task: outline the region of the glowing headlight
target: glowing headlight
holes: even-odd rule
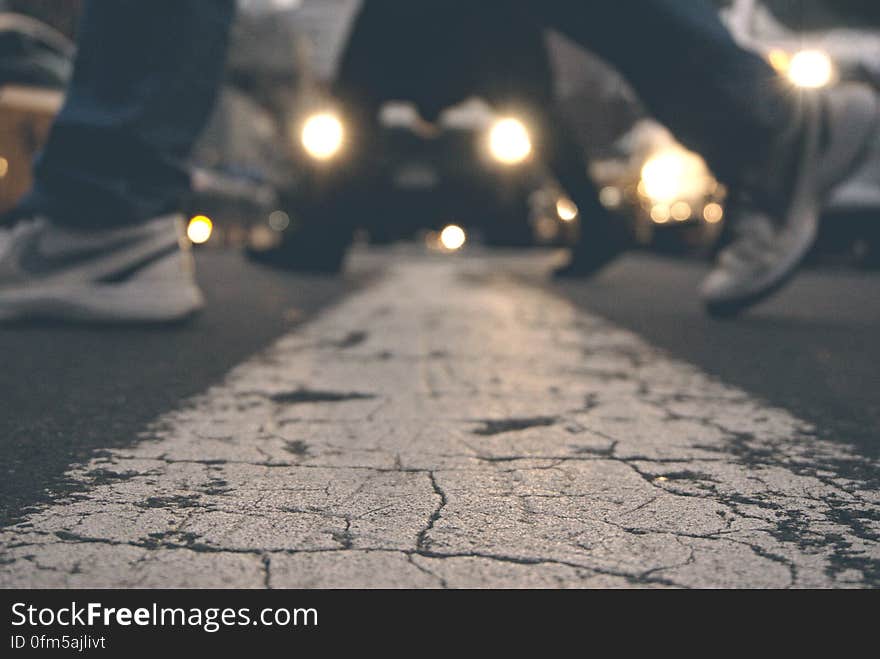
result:
[[[210,239],[213,229],[213,222],[206,216],[202,215],[198,215],[191,218],[188,224],[187,231],[187,235],[190,241],[194,244],[201,244],[205,243]]]
[[[522,122],[514,118],[505,118],[494,123],[489,132],[489,148],[492,155],[497,161],[507,165],[516,165],[522,163],[531,155],[532,145],[528,130]]]
[[[309,117],[303,126],[301,137],[302,145],[310,156],[318,160],[327,160],[334,157],[342,147],[344,139],[344,128],[340,119],[332,113],[319,113]]]
[[[577,218],[579,210],[573,201],[565,197],[561,197],[556,204],[556,209],[559,219],[565,222],[571,222]]]
[[[771,66],[780,74],[786,75],[791,65],[791,56],[786,50],[778,49],[772,49],[767,55],[767,59]]]
[[[444,228],[440,234],[440,242],[444,249],[451,251],[456,251],[463,247],[467,240],[465,231],[460,227],[456,225],[449,225]]]
[[[792,83],[799,87],[806,88],[819,88],[827,86],[832,80],[834,76],[834,65],[828,54],[818,50],[802,50],[792,56],[787,70],[787,74]]]
[[[676,201],[696,198],[704,194],[711,180],[711,176],[702,158],[694,153],[679,148],[661,151],[647,160],[641,171],[640,192],[654,202],[669,205]]]
[[[683,180],[685,176],[685,163],[681,154],[677,152],[664,152],[649,159],[642,168],[641,176],[645,194],[653,200],[670,202],[678,197],[683,186]]]

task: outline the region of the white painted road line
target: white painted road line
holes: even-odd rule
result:
[[[818,441],[805,423],[652,348],[635,335],[582,312],[547,293],[489,273],[488,266],[457,259],[419,262],[400,258],[381,282],[349,299],[230,373],[225,381],[157,421],[133,449],[104,451],[69,474],[83,490],[33,512],[24,522],[0,532],[0,587],[624,587],[628,586],[751,587],[878,586],[878,496],[858,476],[878,467],[839,444]]]

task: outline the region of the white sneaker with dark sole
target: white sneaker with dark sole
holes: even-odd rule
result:
[[[744,205],[731,213],[736,239],[720,255],[717,265],[702,285],[701,295],[708,312],[716,316],[732,316],[770,296],[789,281],[811,249],[818,234],[820,216],[827,196],[834,187],[857,169],[877,130],[880,108],[876,94],[870,87],[852,84],[826,91],[815,97],[804,97],[803,103],[816,103],[806,124],[789,203],[779,218],[754,206]]]
[[[141,225],[103,230],[82,230],[62,227],[41,216],[27,219],[0,233],[0,322],[36,319],[104,323],[156,323],[183,320],[203,307],[203,296],[195,280],[191,247],[186,237],[183,216],[170,215],[154,219]]]

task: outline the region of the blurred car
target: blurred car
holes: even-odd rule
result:
[[[701,157],[681,146],[665,128],[651,118],[642,118],[608,150],[593,161],[592,172],[600,187],[603,204],[630,217],[638,243],[668,249],[687,250],[711,247],[722,231],[726,190],[713,176]],[[755,0],[735,0],[724,3],[723,17],[740,43],[762,55],[793,87],[814,89],[850,81],[866,82],[880,89],[880,12],[876,9],[864,15],[849,14],[845,3],[819,2],[759,2]],[[876,223],[876,215],[880,208],[880,138],[880,134],[870,146],[866,163],[833,191],[825,213],[836,216],[857,214]],[[862,230],[870,240],[876,240],[877,230]]]
[[[231,33],[227,71],[213,114],[191,157],[192,191],[185,203],[191,220],[190,239],[197,244],[213,243],[233,245],[245,245],[253,228],[260,226],[280,207],[280,191],[296,184],[298,170],[294,150],[287,139],[288,124],[297,111],[298,100],[310,85],[310,74],[303,42],[295,28],[300,3],[280,0],[239,0],[239,10]]]
[[[194,155],[194,192],[188,204],[193,226],[191,237],[197,242],[239,243],[245,231],[252,253],[270,250],[294,233],[308,244],[303,225],[328,222],[324,206],[346,148],[351,127],[332,102],[328,90],[356,3],[349,0],[317,1],[239,0],[239,16],[233,29],[228,75],[215,114]],[[448,109],[432,126],[421,120],[414,108],[404,103],[388,103],[381,109],[379,147],[371,164],[377,182],[369,199],[352,213],[375,242],[388,242],[426,231],[438,238],[449,224],[496,244],[566,243],[576,227],[567,201],[561,218],[555,207],[562,194],[545,190],[554,183],[532,156],[532,137],[524,117],[498,116],[483,102],[473,100]],[[323,253],[319,239],[308,250],[308,269],[334,270],[339,260],[339,244]]]
[[[365,206],[357,209],[358,224],[367,230],[374,241],[384,242],[411,237],[422,230],[440,231],[450,223],[481,235],[484,241],[496,245],[530,245],[549,236],[546,225],[539,230],[535,227],[544,215],[536,212],[534,193],[552,184],[547,171],[533,155],[533,141],[527,118],[510,115],[500,115],[481,99],[470,99],[443,111],[434,125],[424,122],[413,105],[399,102],[385,103],[379,114],[380,135],[375,153],[370,161],[371,177],[374,186]],[[324,195],[334,194],[335,160],[345,151],[347,129],[345,119],[340,113],[322,109],[303,118],[299,138],[303,157],[307,160],[308,182],[302,192],[307,206],[320,208]],[[562,235],[560,230],[550,240]]]
[[[537,153],[552,96],[548,75],[542,75],[546,59],[542,34],[515,8],[501,15],[512,19],[508,29],[489,38],[481,26],[495,27],[498,15],[483,8],[474,11],[472,23],[447,13],[443,29],[425,28],[407,34],[386,49],[385,24],[400,19],[420,21],[414,9],[379,3],[361,9],[331,77],[314,76],[299,93],[298,114],[290,123],[289,138],[301,176],[296,186],[283,192],[280,214],[271,221],[276,245],[254,246],[250,256],[264,263],[294,269],[336,271],[355,232],[385,243],[424,232],[440,237],[448,226],[459,239],[478,236],[491,244],[521,246],[566,240],[575,230],[577,213],[570,201],[560,204],[562,193],[543,194],[554,183]],[[457,40],[445,39],[442,34],[457,34]],[[498,55],[502,53],[515,54],[511,61]],[[549,213],[547,198],[556,195]]]
[[[764,55],[777,71],[796,87],[811,89],[826,87],[850,81],[868,83],[880,92],[880,4],[863,0],[811,0],[793,5],[779,0],[752,1],[735,0],[730,7],[729,14],[733,30],[742,43]],[[880,132],[866,145],[867,157],[863,165],[833,191],[826,208],[827,221],[822,224],[814,258],[880,267]]]
[[[196,244],[213,240],[243,243],[247,225],[277,209],[277,187],[287,185],[293,175],[292,158],[279,144],[284,144],[285,108],[291,107],[303,69],[296,58],[298,43],[286,22],[275,20],[280,12],[289,12],[294,6],[291,2],[278,0],[241,0],[241,9],[232,40],[228,78],[223,87],[213,117],[189,164],[194,188],[185,203],[193,221],[190,234]],[[7,7],[27,14],[0,11],[0,185],[0,212],[12,208],[31,183],[31,161],[46,139],[53,118],[61,106],[64,90],[72,73],[75,44],[49,24],[71,34],[79,16],[80,2],[24,1],[0,2],[0,10]]]
[[[728,11],[729,23],[740,42],[763,55],[780,74],[796,87],[808,89],[822,88],[848,81],[857,81],[871,84],[880,91],[880,7],[871,8],[869,3],[835,2],[817,2],[799,3],[797,8],[773,0],[763,3],[752,0],[734,0]],[[827,208],[829,213],[880,211],[880,134],[871,146],[868,162],[834,191]]]
[[[724,212],[725,187],[716,180],[702,157],[679,144],[667,129],[652,119],[642,119],[616,143],[611,156],[593,161],[591,171],[600,189],[600,200],[606,207],[630,219],[633,234],[640,245],[660,247],[673,250],[696,249],[711,245],[720,234]]]

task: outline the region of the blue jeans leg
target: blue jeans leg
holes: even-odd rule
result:
[[[627,77],[654,116],[670,128],[682,142],[703,155],[721,178],[735,183],[743,170],[763,161],[768,147],[791,123],[796,115],[796,98],[768,63],[757,55],[739,46],[719,18],[717,10],[706,0],[617,0],[606,2],[571,2],[567,0],[541,0],[532,4],[545,23],[558,29],[601,56]]]
[[[35,164],[35,185],[25,205],[28,209],[44,213],[60,224],[96,228],[136,223],[177,209],[190,181],[183,163],[208,118],[222,78],[229,29],[234,15],[235,0],[88,0],[82,18],[74,74],[65,103],[52,129],[46,148]]]

